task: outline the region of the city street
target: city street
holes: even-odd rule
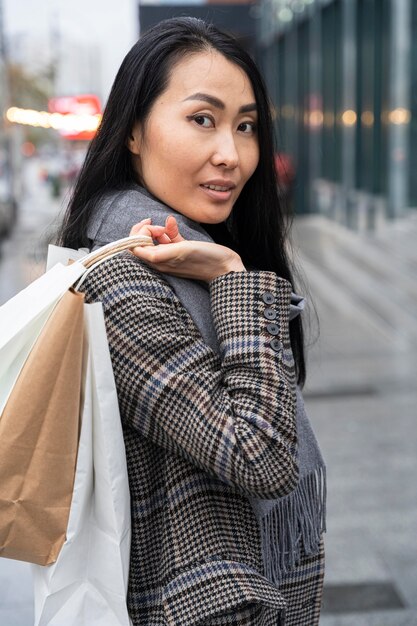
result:
[[[307,384],[305,390],[306,404],[328,466],[328,531],[326,537],[327,557],[324,604],[320,626],[417,626],[417,486],[417,389],[416,380],[417,358],[417,212],[384,227],[376,235],[361,235],[351,232],[321,216],[298,217],[295,224],[295,250],[309,290],[300,288],[310,306],[311,330],[306,326],[306,336],[312,341],[318,334],[313,305],[320,321],[320,336],[309,351]],[[20,217],[12,237],[1,245],[0,272],[0,305],[44,270],[47,244],[56,228],[64,200],[51,198],[50,188],[39,178],[40,163],[34,159],[26,163],[25,180],[26,195],[20,209]],[[0,626],[31,626],[33,618],[30,565],[0,558]]]

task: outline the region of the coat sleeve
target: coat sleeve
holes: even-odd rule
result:
[[[162,276],[128,253],[105,262],[91,273],[84,284],[87,301],[102,301],[122,420],[158,445],[184,458],[247,495],[263,498],[276,498],[287,494],[295,488],[298,478],[296,426],[295,421],[296,400],[294,381],[294,365],[289,339],[290,283],[269,271],[236,272],[218,277],[209,283],[212,317],[221,348],[221,355],[216,354],[203,340],[191,317]],[[266,327],[272,322],[264,317],[267,308],[273,311],[274,335]]]

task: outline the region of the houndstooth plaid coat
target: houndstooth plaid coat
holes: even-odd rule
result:
[[[278,589],[263,576],[259,529],[247,496],[274,498],[290,493],[297,483],[294,375],[288,328],[291,284],[270,271],[239,272],[221,276],[209,283],[212,317],[222,350],[221,358],[205,344],[192,319],[163,276],[127,252],[102,264],[90,274],[84,285],[87,302],[102,301],[123,425],[131,494],[132,536],[128,604],[133,626],[283,626],[315,626],[319,622],[324,556],[305,557]],[[266,306],[276,311],[278,332],[274,350],[264,314]],[[265,294],[274,295],[275,304],[265,305]]]

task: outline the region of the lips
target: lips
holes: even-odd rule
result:
[[[226,181],[217,180],[213,181],[210,181],[201,185],[203,187],[210,190],[222,192],[226,192],[230,191],[236,187],[236,184],[230,181]]]
[[[231,189],[230,187],[213,185],[203,185],[203,187],[216,191],[228,191]]]

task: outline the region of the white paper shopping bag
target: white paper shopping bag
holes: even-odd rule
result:
[[[56,563],[47,567],[33,566],[35,597],[35,626],[131,626],[126,604],[130,549],[130,500],[124,444],[117,399],[101,304],[85,305],[86,331],[88,344],[82,423],[73,496],[66,539]]]

